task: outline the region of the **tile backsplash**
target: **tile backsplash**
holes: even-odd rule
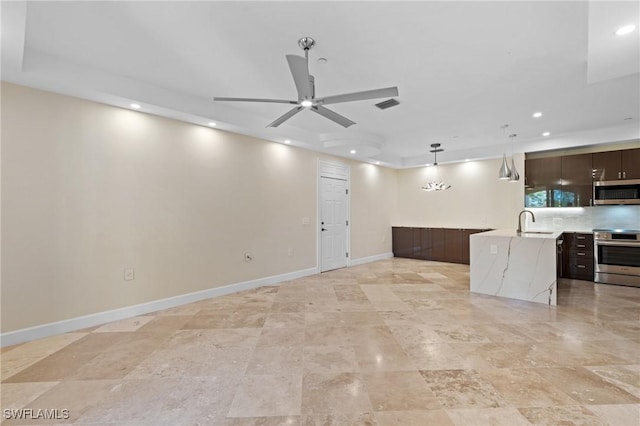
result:
[[[627,229],[640,230],[640,205],[638,206],[607,206],[564,208],[531,208],[527,210],[533,211],[536,217],[536,222],[533,223],[530,215],[526,215],[527,219],[525,229],[535,231],[552,230],[575,231],[585,231],[589,232],[595,229]]]

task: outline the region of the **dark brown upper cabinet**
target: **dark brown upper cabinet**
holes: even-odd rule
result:
[[[633,179],[640,179],[640,148],[617,151],[613,151],[596,153],[592,154],[592,176],[594,181],[603,181]]]
[[[561,157],[547,157],[547,158],[525,159],[525,207],[557,207],[561,206],[562,199],[561,194],[561,187],[562,183],[561,174],[562,169],[561,162]]]
[[[561,182],[560,207],[583,207],[592,205],[592,154],[578,154],[578,155],[561,156]]]

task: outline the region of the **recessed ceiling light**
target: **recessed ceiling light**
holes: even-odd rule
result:
[[[291,144],[291,141],[287,139],[287,140],[284,141],[285,144]]]
[[[628,117],[624,118],[624,121],[630,120],[634,119],[631,117]]]
[[[312,101],[306,99],[302,101],[301,101],[300,105],[304,107],[311,107],[313,105]]]
[[[322,63],[322,64],[327,63],[327,58],[323,57],[321,57],[317,59],[317,62]]]
[[[542,112],[535,112],[534,114],[533,112],[533,117],[535,118],[539,118],[543,115]]]
[[[541,134],[545,137],[550,136],[550,132],[545,132]]]
[[[470,159],[466,159],[463,161],[468,162],[470,161]]]
[[[358,152],[354,149],[352,149],[351,151],[350,149],[350,154],[355,154]]]
[[[636,29],[636,25],[630,24],[631,25],[626,25],[622,27],[615,31],[615,35],[620,36],[626,35],[632,32]]]
[[[375,161],[376,166],[377,165],[380,165],[382,163],[379,161]]]
[[[215,127],[216,125],[216,123],[214,122],[210,122],[207,124],[211,127]]]
[[[140,109],[141,107],[142,106],[136,103],[131,103],[130,106],[131,108],[136,109]]]

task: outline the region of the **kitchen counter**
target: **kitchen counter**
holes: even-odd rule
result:
[[[470,235],[470,291],[490,295],[553,305],[557,303],[556,252],[556,239],[562,235],[563,231],[556,231],[548,233],[523,233],[519,234],[514,230],[501,229]]]
[[[499,229],[481,233],[480,235],[487,236],[510,237],[527,238],[525,239],[533,238],[552,239],[554,240],[561,236],[565,231],[561,231],[543,232],[539,231],[523,232],[519,235],[516,230],[506,229]]]

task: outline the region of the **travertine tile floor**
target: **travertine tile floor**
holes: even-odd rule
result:
[[[68,409],[72,424],[179,425],[356,425],[528,425],[640,425],[640,289],[562,281],[557,307],[470,294],[468,266],[401,259],[391,259],[212,299],[152,314],[2,349],[2,408]],[[43,424],[49,422],[9,420],[2,424]]]

